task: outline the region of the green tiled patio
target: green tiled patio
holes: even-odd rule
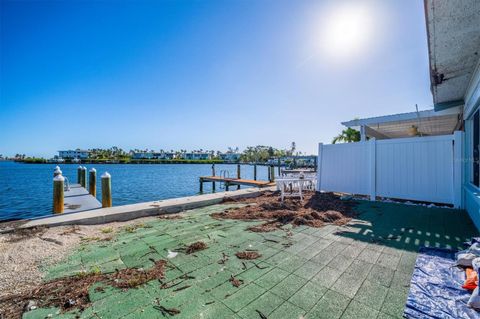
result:
[[[463,241],[478,233],[464,211],[384,203],[360,202],[357,208],[359,216],[347,226],[328,225],[322,228],[296,227],[269,233],[255,233],[244,230],[253,222],[212,219],[208,214],[221,211],[233,205],[218,205],[186,212],[186,218],[167,220],[157,219],[136,229],[117,233],[112,241],[85,243],[61,263],[46,270],[46,280],[76,274],[83,271],[110,272],[126,267],[152,267],[152,260],[166,259],[168,252],[200,240],[206,242],[209,248],[191,255],[180,253],[174,258],[170,259],[164,282],[181,283],[168,289],[161,289],[159,281],[151,281],[142,286],[124,291],[114,288],[95,289],[99,283],[90,288],[91,306],[81,312],[62,313],[57,309],[38,309],[25,314],[23,318],[44,318],[50,314],[53,318],[165,318],[157,305],[182,311],[173,318],[262,318],[315,318],[401,318],[418,249],[422,245],[449,248],[460,248]],[[241,261],[233,254],[244,250],[257,250],[263,257],[253,261]],[[239,287],[234,287],[229,280],[232,275],[245,282]],[[222,254],[228,255],[229,259],[221,265]],[[184,290],[174,290],[187,286]],[[189,279],[183,279],[186,273]]]

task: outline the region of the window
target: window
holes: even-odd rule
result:
[[[472,183],[478,187],[479,186],[480,176],[480,169],[479,165],[480,149],[479,145],[480,141],[480,120],[479,111],[477,110],[474,115],[473,120],[473,174],[472,179],[473,177]]]

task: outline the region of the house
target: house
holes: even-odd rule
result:
[[[206,152],[188,152],[182,154],[182,158],[186,160],[208,160],[212,158],[214,156],[210,153]]]
[[[472,0],[457,1],[441,0],[425,0],[425,12],[429,54],[431,90],[433,97],[434,109],[346,121],[343,125],[360,129],[362,142],[328,145],[319,144],[317,190],[344,192],[369,196],[372,200],[381,197],[449,204],[457,208],[466,209],[479,230],[480,227],[480,1]]]
[[[77,150],[68,150],[58,151],[58,157],[64,159],[86,159],[89,157],[89,153],[91,153],[87,150],[75,149]]]
[[[242,153],[227,152],[225,153],[220,153],[219,156],[220,159],[227,162],[237,162],[240,160],[241,154]]]
[[[175,154],[170,152],[133,152],[132,159],[136,160],[147,159],[149,160],[154,159],[159,159],[170,160],[175,158]]]

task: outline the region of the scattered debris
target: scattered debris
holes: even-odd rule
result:
[[[266,232],[275,231],[287,224],[291,224],[295,226],[302,225],[306,225],[312,227],[320,227],[327,223],[338,225],[343,225],[349,222],[356,214],[353,210],[354,202],[347,200],[341,200],[340,197],[332,193],[323,193],[309,192],[305,193],[303,202],[298,199],[292,198],[288,198],[283,202],[280,201],[278,192],[270,192],[254,198],[250,198],[240,199],[239,202],[249,204],[245,206],[229,209],[223,212],[211,214],[212,218],[223,219],[256,220],[268,220],[263,224],[249,227],[248,230],[256,232]]]
[[[262,313],[261,311],[257,310],[255,310],[259,315],[261,319],[267,319],[267,316]]]
[[[240,252],[237,252],[235,255],[240,259],[252,260],[261,257],[261,256],[262,255],[255,251],[244,251]]]
[[[240,279],[235,278],[232,274],[231,277],[229,280],[232,284],[234,287],[238,287],[244,283],[244,281]]]
[[[63,245],[63,242],[60,241],[52,238],[46,237],[39,237],[40,239],[45,241],[54,243],[58,245]]]
[[[113,228],[111,227],[104,227],[106,228],[102,228],[101,231],[103,234],[107,234],[113,232]]]
[[[177,252],[173,252],[169,250],[168,249],[168,253],[167,258],[171,259],[177,256],[178,254]]]
[[[78,225],[74,225],[70,227],[64,231],[59,234],[61,235],[66,235],[75,234],[79,234],[80,228]]]
[[[183,215],[179,214],[163,214],[158,216],[159,219],[171,220],[178,219],[183,219],[184,217]]]
[[[160,305],[157,305],[152,308],[159,310],[162,314],[164,316],[168,315],[170,316],[174,316],[180,313],[180,310],[179,310],[175,308],[170,308],[170,309]]]
[[[228,259],[228,255],[226,255],[223,251],[222,253],[222,259],[219,261],[217,262],[220,264],[225,264],[226,262],[227,260],[228,262],[229,257]]]
[[[203,250],[207,248],[207,246],[204,242],[200,241],[198,241],[186,247],[186,251],[185,249],[186,254],[191,254],[201,250]]]
[[[189,285],[185,285],[185,286],[180,287],[173,290],[175,292],[177,292],[188,288],[192,286]]]
[[[37,307],[41,308],[56,307],[64,310],[83,309],[90,304],[88,293],[89,289],[93,284],[101,282],[112,286],[118,288],[124,289],[133,288],[152,280],[164,278],[166,261],[162,260],[158,260],[153,267],[147,270],[130,268],[122,269],[110,274],[103,274],[98,271],[94,271],[87,273],[83,273],[73,276],[56,279],[41,284],[34,289],[20,293],[0,298],[0,309],[2,309],[6,318],[21,318],[24,311],[28,308]],[[104,288],[97,287],[96,290]]]
[[[40,237],[47,231],[47,227],[35,227],[31,228],[18,228],[13,231],[7,241],[7,242],[12,243],[21,241],[29,238],[36,237]]]

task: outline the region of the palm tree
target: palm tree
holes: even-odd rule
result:
[[[338,142],[346,142],[344,143],[356,142],[360,141],[361,137],[360,135],[360,131],[350,128],[345,129],[347,130],[342,130],[342,132],[332,140],[332,144],[336,144]]]

